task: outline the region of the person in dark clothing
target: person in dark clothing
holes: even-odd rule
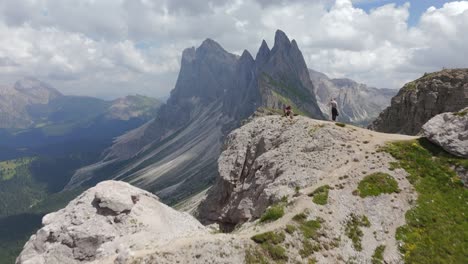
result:
[[[336,99],[331,99],[330,103],[328,104],[331,106],[332,118],[333,121],[336,121],[336,117],[340,114],[338,114],[337,103],[335,100]]]
[[[293,116],[293,114],[292,107],[290,105],[286,105],[288,106],[285,106],[283,110],[285,118],[286,117],[290,117],[292,120]]]

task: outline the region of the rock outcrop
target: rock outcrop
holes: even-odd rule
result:
[[[391,105],[380,114],[379,117],[368,127],[374,130],[389,133],[398,133],[411,135],[415,135],[419,133],[423,125],[430,119],[438,114],[446,112],[456,112],[468,106],[468,69],[449,69],[434,73],[426,74],[421,78],[406,84],[391,101]]]
[[[310,77],[314,86],[315,94],[320,108],[325,115],[330,119],[330,106],[328,106],[331,99],[335,98],[338,104],[339,113],[338,120],[342,122],[351,123],[362,126],[366,126],[376,118],[390,103],[391,99],[398,91],[394,89],[380,89],[361,84],[349,79],[331,79],[325,74],[309,69]]]
[[[143,126],[118,138],[113,146],[103,153],[104,159],[77,171],[68,185],[68,189],[83,185],[92,185],[110,176],[114,179],[124,180],[155,193],[164,201],[170,203],[177,202],[212,185],[217,173],[217,159],[221,151],[223,140],[228,133],[240,125],[241,121],[253,114],[257,108],[262,107],[281,109],[286,104],[292,105],[297,112],[319,119],[324,118],[318,106],[313,92],[313,88],[303,56],[294,40],[290,41],[284,32],[276,31],[274,47],[270,49],[264,41],[255,58],[246,50],[240,57],[225,51],[215,40],[207,39],[197,48],[189,48],[183,51],[180,72],[176,84],[167,103],[161,107],[156,118]]]
[[[422,135],[424,136],[432,142],[440,146],[445,150],[450,153],[457,156],[468,158],[468,107],[458,112],[452,113],[443,113],[436,116],[429,120],[422,128]]]
[[[26,244],[21,254],[17,259],[17,264],[39,264],[88,263],[92,262],[99,263],[107,261],[114,263],[127,263],[128,259],[132,257],[133,252],[146,249],[166,246],[172,241],[185,237],[194,237],[209,233],[207,229],[191,216],[185,213],[178,212],[159,202],[157,197],[152,194],[122,182],[105,181],[88,190],[74,200],[65,208],[57,212],[46,215],[43,219],[43,226]]]
[[[331,176],[341,173],[358,177],[362,171],[371,172],[381,170],[388,171],[385,161],[390,158],[377,154],[378,158],[363,154],[363,148],[371,148],[367,152],[375,151],[372,141],[378,142],[379,136],[368,133],[358,132],[355,128],[341,127],[332,123],[300,117],[290,120],[275,115],[256,118],[230,134],[226,141],[224,150],[219,159],[219,177],[214,187],[209,191],[208,196],[199,209],[199,218],[206,224],[215,222],[221,224],[228,231],[236,225],[259,218],[268,206],[278,202],[284,197],[294,195],[296,188],[300,189],[327,182]]]

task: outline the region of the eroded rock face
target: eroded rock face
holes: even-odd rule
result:
[[[158,198],[150,193],[134,187],[124,182],[107,181],[101,183],[85,192],[74,200],[65,208],[57,212],[46,215],[43,219],[43,226],[26,244],[16,263],[21,264],[36,264],[45,263],[50,264],[99,262],[105,259],[115,259],[123,263],[136,251],[151,247],[163,246],[176,239],[188,236],[194,236],[207,233],[206,229],[190,215],[176,211],[158,201]]]
[[[296,187],[300,188],[312,185],[325,175],[326,169],[333,165],[328,161],[336,161],[337,151],[336,147],[349,141],[356,140],[356,136],[348,133],[332,123],[327,125],[322,121],[299,117],[291,120],[278,116],[268,116],[257,118],[231,133],[228,137],[225,145],[226,147],[218,161],[220,177],[205,201],[200,208],[200,219],[205,223],[220,222],[227,228],[259,217],[269,205],[279,200],[284,196],[293,195]]]
[[[368,127],[374,130],[381,132],[392,133],[398,133],[411,135],[415,135],[419,133],[423,125],[431,118],[441,113],[448,112],[456,112],[468,106],[468,69],[449,69],[438,72],[427,74],[415,81],[408,83],[400,90],[396,96],[392,98],[391,106],[384,110],[374,122]]]
[[[440,146],[449,153],[462,157],[468,158],[468,107],[459,112],[439,114],[427,122],[422,128],[422,134],[432,142]]]

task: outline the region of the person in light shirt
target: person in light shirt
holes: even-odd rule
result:
[[[329,106],[331,106],[332,120],[335,121],[336,121],[336,117],[340,114],[338,114],[337,103],[335,99],[336,98],[332,98],[330,101]]]

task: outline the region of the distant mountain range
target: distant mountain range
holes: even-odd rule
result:
[[[347,123],[352,123],[357,125],[366,126],[378,116],[380,112],[390,104],[391,99],[398,91],[394,89],[380,89],[368,86],[364,84],[358,83],[350,79],[340,78],[342,79],[331,79],[325,74],[309,69],[310,77],[314,86],[316,97],[321,110],[328,118],[330,115],[330,109],[329,102],[333,97],[338,102],[339,114],[338,120]]]
[[[90,97],[65,96],[49,85],[33,78],[25,78],[18,81],[12,86],[0,86],[0,263],[12,263],[21,249],[21,245],[40,224],[42,215],[61,207],[84,189],[80,188],[69,191],[63,191],[65,186],[78,168],[91,164],[99,160],[101,152],[111,145],[114,138],[143,124],[154,117],[161,103],[153,98],[136,95],[108,101]]]
[[[189,48],[183,51],[180,71],[177,82],[166,104],[161,107],[155,120],[118,138],[113,146],[104,153],[105,157],[99,162],[79,170],[69,183],[68,188],[73,188],[84,185],[92,185],[102,180],[111,178],[128,181],[155,193],[167,202],[172,203],[196,193],[212,184],[217,173],[217,159],[222,149],[222,142],[227,133],[239,126],[241,121],[253,114],[258,107],[282,109],[286,105],[291,105],[298,113],[319,119],[325,119],[317,103],[312,82],[302,54],[294,40],[290,41],[284,32],[276,31],[274,47],[270,49],[264,40],[254,60],[247,50],[239,57],[226,51],[217,43],[210,39],[205,40],[199,48]]]
[[[93,139],[100,140],[108,140],[141,125],[155,116],[158,109],[162,103],[155,99],[138,95],[121,98],[111,101],[107,101],[91,97],[71,96],[65,96],[48,84],[32,78],[25,78],[16,82],[12,87],[4,86],[0,88],[0,146],[19,147],[23,148],[60,142],[67,140]]]

